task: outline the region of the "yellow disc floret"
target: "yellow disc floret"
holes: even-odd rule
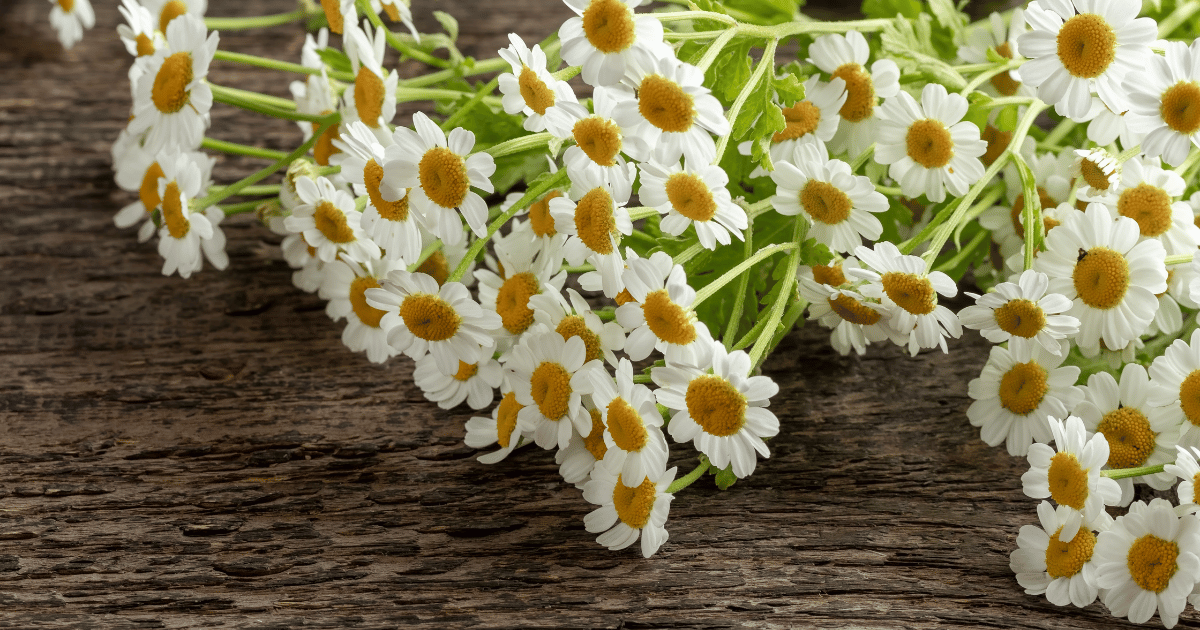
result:
[[[995,321],[1000,329],[1014,336],[1030,339],[1034,337],[1045,327],[1046,319],[1043,310],[1034,302],[1024,299],[1014,299],[1007,302],[994,312]]]
[[[1200,131],[1200,86],[1196,82],[1186,81],[1180,81],[1168,89],[1162,94],[1160,112],[1166,125],[1173,130],[1182,134],[1190,135]]]
[[[696,330],[689,312],[671,300],[666,289],[661,289],[648,293],[643,303],[643,313],[647,325],[657,338],[665,342],[678,345],[685,345],[693,342],[697,335]]]
[[[1088,472],[1083,469],[1075,455],[1068,452],[1060,452],[1052,456],[1047,475],[1051,498],[1058,504],[1067,506],[1073,509],[1083,511],[1089,494]]]
[[[937,305],[935,290],[928,278],[908,273],[898,272],[888,272],[882,275],[881,281],[886,294],[893,302],[905,310],[915,315],[923,315],[933,312]]]
[[[1087,561],[1091,559],[1097,539],[1091,531],[1085,527],[1078,530],[1075,536],[1068,542],[1061,541],[1059,537],[1061,533],[1061,527],[1050,537],[1045,556],[1045,561],[1047,568],[1047,574],[1052,578],[1069,578],[1080,572]]]
[[[845,81],[847,98],[839,112],[841,117],[849,122],[856,123],[868,118],[872,114],[877,102],[871,75],[860,64],[851,62],[838,67],[833,73],[831,78],[840,78]]]
[[[1079,297],[1088,307],[1104,310],[1112,308],[1120,304],[1128,288],[1130,275],[1127,260],[1120,254],[1105,247],[1094,247],[1085,253],[1078,262],[1073,273],[1073,283]]]
[[[574,219],[577,235],[588,248],[599,254],[611,254],[614,250],[614,237],[618,234],[612,198],[604,188],[598,187],[586,193],[577,203],[574,215]]]
[[[1047,371],[1037,363],[1031,362],[1015,364],[1001,379],[999,390],[999,397],[1001,406],[1016,415],[1026,415],[1036,410],[1040,405],[1049,389],[1047,381]]]
[[[550,361],[543,361],[531,374],[531,395],[543,416],[552,421],[558,421],[569,413],[569,404],[572,392],[570,373],[558,363]]]
[[[637,93],[639,111],[644,118],[656,127],[665,132],[684,132],[691,129],[695,115],[693,97],[675,82],[659,75],[649,75],[643,79]]]
[[[432,201],[443,208],[457,208],[465,199],[469,191],[470,184],[464,159],[446,147],[433,147],[423,155],[418,165],[419,179],[423,191]]]
[[[639,485],[632,487],[625,486],[619,474],[613,492],[613,504],[619,518],[626,525],[635,529],[639,529],[645,526],[649,521],[657,494],[657,487],[647,476]]]
[[[1056,39],[1058,56],[1064,67],[1071,75],[1081,78],[1095,78],[1101,75],[1115,59],[1116,35],[1111,26],[1099,15],[1088,13],[1081,13],[1070,18],[1063,25]]]
[[[954,156],[954,145],[949,130],[937,119],[922,119],[914,122],[909,128],[906,134],[906,150],[909,157],[919,164],[930,169],[946,166]]]
[[[636,37],[634,19],[631,11],[627,5],[619,0],[592,0],[582,15],[582,25],[587,40],[599,51],[606,54],[620,52],[633,45]]]
[[[452,306],[441,299],[438,295],[420,293],[410,295],[401,303],[399,313],[405,325],[414,336],[427,341],[441,341],[450,339],[457,331],[462,320]]]
[[[537,76],[536,72],[524,65],[518,79],[519,91],[527,106],[537,114],[544,115],[547,109],[555,104],[554,92]]]
[[[382,318],[386,313],[369,305],[366,300],[365,293],[367,289],[379,288],[380,284],[372,277],[356,277],[351,283],[349,294],[349,298],[353,311],[362,323],[371,327],[378,328]]]
[[[641,417],[635,409],[624,399],[616,396],[607,407],[607,426],[615,445],[626,452],[637,452],[646,446],[649,438]]]
[[[694,379],[689,383],[685,396],[686,405],[689,416],[707,433],[720,437],[730,436],[738,432],[745,424],[745,412],[748,406],[746,399],[729,381],[717,375],[703,375]]]
[[[1159,593],[1167,588],[1178,567],[1177,561],[1180,551],[1177,544],[1150,534],[1145,534],[1137,539],[1131,544],[1127,557],[1127,565],[1130,575],[1135,583],[1144,590]]]
[[[1095,432],[1104,434],[1110,446],[1110,455],[1107,463],[1110,468],[1130,468],[1143,466],[1155,449],[1157,435],[1152,429],[1146,416],[1136,408],[1121,407],[1104,415]]]
[[[156,75],[151,88],[151,100],[159,111],[163,113],[175,113],[183,109],[190,102],[190,92],[187,88],[193,80],[193,71],[192,58],[190,52],[177,52],[165,58],[161,67]]]
[[[190,223],[187,219],[179,187],[176,181],[172,180],[166,184],[161,203],[163,223],[167,226],[171,238],[182,239],[187,235],[190,229]]]
[[[534,273],[524,272],[515,274],[506,280],[497,292],[496,305],[496,311],[501,317],[504,328],[510,333],[516,335],[521,334],[534,323],[534,310],[528,306],[530,297],[540,293],[540,285]]]
[[[710,190],[703,179],[696,174],[682,173],[676,173],[669,176],[665,184],[665,190],[669,201],[676,212],[693,221],[705,222],[710,220],[716,215],[717,205]]]
[[[827,182],[810,179],[799,193],[800,204],[813,220],[829,225],[839,224],[849,218],[852,208],[852,201],[844,191]]]

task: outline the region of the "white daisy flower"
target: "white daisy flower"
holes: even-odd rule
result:
[[[319,296],[327,301],[326,314],[335,321],[345,318],[347,323],[342,335],[342,341],[352,352],[365,352],[371,363],[382,363],[398,353],[388,343],[386,329],[380,325],[385,312],[368,304],[366,298],[366,290],[380,287],[390,271],[397,268],[403,268],[403,261],[398,261],[376,258],[358,261],[343,254],[324,267]]]
[[[1110,373],[1102,372],[1091,375],[1083,388],[1084,399],[1073,410],[1080,417],[1089,433],[1103,433],[1110,447],[1107,466],[1112,469],[1134,468],[1173,462],[1180,429],[1177,419],[1167,408],[1151,406],[1148,399],[1151,390],[1149,377],[1145,368],[1132,362],[1122,369],[1119,385]],[[1164,472],[1117,480],[1122,492],[1121,505],[1126,505],[1133,499],[1134,481],[1145,483],[1158,490],[1167,490],[1173,483],[1173,476]]]
[[[477,363],[486,359],[494,342],[489,332],[500,327],[499,315],[484,309],[472,299],[466,287],[458,282],[447,282],[440,286],[430,275],[398,269],[389,273],[382,288],[369,289],[366,294],[368,305],[387,312],[380,325],[388,331],[388,342],[394,348],[415,360],[429,353],[433,355],[439,369],[446,373],[456,372],[460,362]]]
[[[296,190],[302,203],[294,208],[292,216],[285,219],[285,225],[289,231],[303,234],[305,241],[317,250],[317,257],[328,264],[338,257],[338,252],[346,252],[354,260],[363,261],[381,257],[379,248],[361,228],[361,213],[356,210],[354,198],[346,191],[337,189],[331,181],[324,177],[318,177],[315,182],[307,177],[297,177]]]
[[[1200,450],[1193,447],[1189,449],[1182,446],[1177,446],[1177,457],[1174,463],[1164,465],[1164,472],[1173,475],[1181,480],[1177,488],[1177,492],[1179,499],[1179,506],[1184,512],[1194,514],[1200,511],[1200,507],[1197,503],[1198,496],[1196,490],[1200,485],[1200,463],[1196,460],[1200,454]]]
[[[890,165],[889,176],[900,184],[905,196],[916,197],[923,194],[933,203],[944,201],[947,189],[953,196],[963,196],[985,173],[980,157],[985,153],[987,147],[974,123],[961,120],[967,111],[968,103],[961,95],[948,93],[941,84],[931,83],[924,86],[920,105],[906,92],[900,92],[893,98],[885,100],[879,111],[880,122],[875,157],[877,163]]]
[[[798,144],[814,142],[823,146],[832,141],[838,129],[841,118],[839,113],[849,96],[845,80],[835,77],[828,82],[819,81],[819,75],[813,75],[804,82],[805,92],[805,99],[781,110],[785,120],[785,128],[772,136],[772,161],[786,160]]]
[[[413,115],[415,132],[404,127],[397,127],[393,136],[395,144],[386,148],[385,173],[381,188],[385,200],[399,199],[403,190],[409,189],[410,207],[416,211],[425,228],[452,247],[464,240],[460,214],[478,237],[486,236],[487,203],[472,187],[491,193],[495,190],[489,179],[496,169],[493,158],[485,153],[470,154],[474,144],[474,133],[460,128],[451,130],[448,141],[446,134],[421,111]]]
[[[617,169],[624,171],[627,163],[621,154],[644,157],[649,154],[649,146],[641,136],[627,133],[613,118],[615,108],[619,102],[633,98],[621,87],[596,87],[593,92],[592,104],[595,113],[589,113],[586,107],[575,101],[558,102],[555,106],[546,110],[544,120],[546,129],[557,138],[574,141],[574,145],[567,148],[563,155],[564,164],[573,173],[588,169]]]
[[[199,147],[209,123],[209,114],[212,104],[212,93],[205,79],[218,44],[219,34],[214,31],[205,38],[205,27],[202,21],[188,14],[171,21],[166,33],[167,46],[158,49],[145,63],[146,72],[138,81],[135,88],[136,96],[129,128],[132,134],[145,134],[144,147],[155,153],[163,149],[178,150],[190,150]]]
[[[1122,169],[1116,158],[1101,148],[1074,150],[1077,158],[1072,167],[1072,176],[1080,179],[1079,184],[1079,192],[1081,196],[1094,199],[1102,198],[1116,190],[1121,179]]]
[[[388,17],[391,22],[401,22],[409,31],[418,44],[420,41],[420,35],[413,22],[413,17],[411,11],[411,0],[371,0],[371,4],[372,8],[376,14],[382,13]]]
[[[1185,42],[1171,41],[1165,43],[1165,56],[1151,55],[1145,62],[1148,67],[1143,71],[1126,76],[1123,85],[1129,99],[1128,125],[1142,136],[1141,145],[1143,154],[1148,157],[1162,157],[1165,162],[1176,167],[1186,159],[1193,145],[1200,146],[1200,42],[1193,41],[1190,47]]]
[[[163,34],[167,33],[169,24],[177,17],[187,14],[203,21],[207,8],[207,0],[140,0],[147,7],[158,30]]]
[[[1009,349],[993,345],[988,361],[978,378],[971,380],[968,386],[968,395],[974,400],[966,414],[972,426],[981,428],[981,439],[991,447],[1005,442],[1009,453],[1014,456],[1026,456],[1032,443],[1048,443],[1052,436],[1049,417],[1064,418],[1082,399],[1082,392],[1074,385],[1081,371],[1075,366],[1061,366],[1067,355],[1066,347],[1058,353],[1051,353],[1040,346],[1031,344],[1020,348]]]
[[[976,300],[976,304],[965,308],[959,314],[960,321],[967,328],[978,330],[985,339],[996,344],[1008,342],[1010,348],[1037,343],[1050,352],[1057,354],[1061,348],[1059,340],[1072,338],[1079,330],[1079,319],[1065,314],[1072,306],[1072,301],[1060,294],[1048,293],[1049,279],[1045,274],[1032,270],[1025,270],[1016,282],[1006,282],[996,285],[994,292],[981,295],[966,293]]]
[[[1010,567],[1016,575],[1018,583],[1031,595],[1045,594],[1049,601],[1058,606],[1072,605],[1082,608],[1095,601],[1098,591],[1094,584],[1095,564],[1092,560],[1097,539],[1091,529],[1081,522],[1080,513],[1061,505],[1056,509],[1043,500],[1036,508],[1041,526],[1026,525],[1021,527],[1017,540],[1018,548],[1010,554]]]
[[[1008,24],[1001,14],[994,12],[990,14],[987,23],[968,32],[966,45],[959,46],[957,52],[959,59],[966,63],[974,64],[991,63],[988,57],[988,50],[993,51],[1002,58],[1011,60],[1021,58],[1017,41],[1020,35],[1026,32],[1026,27],[1023,8],[1018,7],[1012,10]],[[1033,89],[1021,83],[1018,71],[1006,71],[992,77],[989,82],[980,87],[994,96],[1033,96]]]
[[[585,527],[589,533],[601,533],[596,542],[612,550],[624,549],[640,539],[642,556],[649,559],[669,537],[665,527],[673,494],[666,493],[677,473],[676,467],[666,470],[658,469],[649,473],[638,482],[622,476],[617,465],[600,461],[593,470],[591,479],[584,488],[584,499],[599,506],[585,517]],[[626,481],[633,481],[636,485],[626,486]]]
[[[384,176],[385,148],[364,124],[356,121],[346,125],[346,131],[342,138],[332,141],[341,150],[330,162],[342,168],[340,175],[353,186],[357,195],[366,195],[369,200],[362,214],[361,226],[373,241],[385,250],[385,256],[389,258],[402,258],[416,262],[422,250],[422,239],[415,213],[409,213],[409,200],[407,194],[396,200],[386,200],[380,187]]]
[[[1092,88],[1112,111],[1122,112],[1127,109],[1120,82],[1129,71],[1140,71],[1157,32],[1156,24],[1151,18],[1136,18],[1139,6],[1127,0],[1035,0],[1025,8],[1025,18],[1032,30],[1017,38],[1021,54],[1031,59],[1020,68],[1020,76],[1025,83],[1037,88],[1040,99],[1055,106],[1060,114],[1074,118],[1085,117],[1090,106]]]
[[[698,320],[695,312],[691,309],[696,293],[687,283],[686,274],[681,266],[673,263],[671,256],[659,250],[648,258],[630,259],[623,275],[624,284],[634,301],[619,306],[616,311],[616,319],[629,334],[625,346],[625,353],[634,361],[640,361],[648,357],[653,349],[663,354],[668,364],[690,361],[695,353],[706,353],[705,347],[713,342],[707,326]]]
[[[356,0],[320,0],[320,4],[324,12],[331,31],[336,34],[343,34],[345,30],[355,28],[357,20]]]
[[[529,246],[528,241],[517,234],[497,243],[495,250],[500,263],[502,275],[485,269],[475,271],[474,276],[478,282],[479,300],[483,306],[498,313],[502,322],[502,330],[497,333],[512,338],[522,334],[535,323],[535,311],[530,302],[532,297],[547,292],[557,295],[562,289],[567,277],[567,272],[561,269],[561,256],[557,252]]]
[[[1127,618],[1134,623],[1146,623],[1157,610],[1164,626],[1169,629],[1176,624],[1194,586],[1200,579],[1200,521],[1193,515],[1177,516],[1167,499],[1156,498],[1147,505],[1140,501],[1131,505],[1127,514],[1116,519],[1110,530],[1100,533],[1093,557],[1096,568],[1096,585],[1104,591],[1100,598],[1114,616]]]
[[[615,294],[622,289],[621,278],[624,262],[619,249],[621,237],[632,233],[632,222],[625,207],[629,200],[636,171],[635,164],[629,163],[624,169],[588,170],[572,174],[572,185],[568,198],[560,197],[549,200],[549,211],[555,222],[555,231],[568,236],[563,246],[563,253],[570,265],[579,265],[587,258],[602,275],[605,294]]]
[[[850,252],[861,245],[863,238],[874,241],[882,234],[882,223],[873,215],[889,209],[888,199],[877,191],[868,177],[854,175],[849,165],[840,160],[831,160],[825,152],[824,145],[807,143],[797,145],[792,156],[787,160],[777,162],[771,176],[778,189],[771,202],[776,211],[786,216],[803,215],[811,225],[808,236],[827,246],[835,253]]]
[[[842,276],[836,284],[807,277],[798,278],[798,286],[801,296],[809,302],[809,318],[818,320],[824,327],[832,329],[831,344],[841,355],[847,356],[852,348],[860,356],[865,354],[867,344],[880,342],[890,338],[891,332],[888,326],[888,310],[881,304],[868,300],[853,290],[836,288],[847,280]],[[857,259],[850,258],[837,266],[836,273],[841,276],[841,264],[857,264]],[[817,265],[812,271],[830,268]]]
[[[1142,334],[1153,317],[1157,305],[1156,294],[1166,290],[1165,250],[1159,241],[1150,238],[1139,243],[1138,224],[1132,219],[1120,217],[1114,221],[1106,206],[1092,203],[1085,212],[1065,215],[1061,225],[1046,235],[1045,248],[1035,260],[1035,269],[1050,276],[1049,290],[1073,300],[1073,308],[1067,313],[1079,319],[1081,328],[1077,338],[1080,346],[1098,346],[1101,341],[1110,349],[1122,348]]]
[[[880,300],[889,311],[891,328],[895,331],[897,345],[906,346],[913,356],[922,348],[939,347],[947,353],[945,337],[958,338],[961,334],[961,325],[956,315],[946,307],[937,303],[937,294],[952,298],[957,292],[957,285],[944,273],[927,271],[925,263],[919,257],[902,255],[894,244],[886,241],[875,243],[874,250],[859,245],[855,251],[857,258],[870,269],[846,269],[846,274],[854,279],[868,281],[859,290],[864,296]]]
[[[158,155],[156,162],[161,165],[163,174],[156,182],[162,219],[159,234],[158,252],[164,259],[162,274],[168,276],[176,272],[185,279],[202,268],[202,241],[214,238],[216,232],[206,212],[191,210],[190,205],[191,200],[198,198],[202,191],[201,168],[186,154],[169,155],[165,152]],[[224,241],[223,236],[220,242],[223,249]]]
[[[1034,443],[1029,447],[1028,456],[1030,469],[1022,475],[1023,492],[1028,496],[1037,499],[1051,498],[1061,507],[1081,513],[1084,523],[1102,528],[1111,520],[1105,511],[1105,505],[1117,505],[1121,498],[1121,490],[1117,481],[1100,475],[1110,456],[1109,445],[1103,434],[1094,434],[1089,437],[1082,420],[1073,414],[1064,421],[1051,417],[1049,423],[1057,450],[1046,444]]]
[[[1148,371],[1151,379],[1151,389],[1148,400],[1150,405],[1166,411],[1181,428],[1179,440],[1188,445],[1200,445],[1200,331],[1193,331],[1189,341],[1177,339],[1154,360]]]
[[[584,405],[591,419],[592,427],[588,435],[584,437],[572,427],[572,434],[567,447],[555,452],[555,463],[559,465],[559,473],[567,483],[571,483],[578,489],[584,489],[596,464],[604,459],[608,448],[605,439],[605,427],[603,423],[601,411],[585,400]]]
[[[153,211],[160,206],[159,181],[163,176],[163,170],[156,159],[156,155],[146,150],[135,143],[125,150],[114,165],[116,171],[115,180],[118,186],[124,190],[138,193],[138,199],[122,208],[114,217],[114,225],[123,229],[142,223],[138,231],[139,242],[144,242],[150,239],[155,233],[156,226],[150,221]],[[216,159],[201,152],[184,152],[200,170],[200,190],[206,190],[212,185],[211,174]]]
[[[591,370],[604,370],[599,360],[586,361],[586,350],[583,340],[575,337],[565,340],[558,333],[539,327],[523,337],[511,352],[505,366],[518,401],[524,406],[519,415],[527,425],[534,427],[534,439],[540,448],[568,448],[572,433],[572,424],[582,437],[589,437],[592,426],[590,415],[582,403],[582,395],[591,392]]]
[[[1143,238],[1160,240],[1168,254],[1183,254],[1195,252],[1200,244],[1200,229],[1195,224],[1191,207],[1186,201],[1176,200],[1184,194],[1186,184],[1178,173],[1159,168],[1157,158],[1144,163],[1141,159],[1132,159],[1124,163],[1120,183],[1114,195],[1109,195],[1104,200],[1118,215],[1134,219]]]
[[[878,98],[891,98],[900,92],[900,71],[895,62],[889,59],[881,59],[874,62],[869,71],[865,67],[870,56],[870,48],[864,36],[856,31],[848,31],[845,35],[831,34],[818,37],[810,47],[808,61],[835,79],[840,79],[845,82],[846,98],[839,111],[841,120],[836,135],[830,143],[834,153],[846,152],[855,157],[876,141]]]
[[[117,31],[129,54],[135,57],[143,57],[151,55],[166,43],[164,35],[156,29],[154,19],[148,9],[134,0],[122,0],[122,5],[118,9],[127,22],[117,26]],[[83,0],[83,4],[88,4],[88,0]]]
[[[95,23],[95,16],[89,0],[49,0],[54,5],[50,14],[50,22],[57,32],[60,42],[64,48],[70,49],[83,38],[83,30],[92,28]]]
[[[632,362],[622,358],[616,370],[615,379],[602,370],[592,371],[593,384],[592,401],[602,411],[605,429],[604,437],[607,448],[605,460],[626,479],[638,479],[666,468],[669,447],[662,432],[662,417],[658,411],[654,392],[644,385],[634,383]]]
[[[645,0],[563,0],[579,16],[568,19],[559,29],[559,37],[562,43],[561,56],[570,65],[581,66],[584,81],[595,87],[614,85],[621,81],[630,66],[636,63],[647,66],[660,57],[673,56],[671,48],[663,42],[663,28],[658,19],[651,15],[636,15],[633,10]]]
[[[517,401],[514,393],[510,391],[504,394],[501,400],[493,410],[491,417],[473,417],[465,424],[466,433],[464,440],[467,446],[477,449],[487,448],[494,444],[500,446],[499,450],[479,456],[478,461],[485,464],[494,464],[506,458],[517,446],[521,445],[524,436],[531,430],[520,422],[519,415],[522,405]]]
[[[564,81],[554,79],[548,70],[546,55],[538,43],[531,50],[517,34],[509,33],[510,46],[499,51],[499,55],[512,66],[512,72],[499,75],[499,87],[503,96],[502,105],[506,113],[514,115],[520,113],[526,116],[523,129],[533,132],[543,132],[547,126],[544,117],[548,110],[560,102],[577,102],[572,88]]]
[[[693,361],[652,368],[651,378],[659,388],[655,393],[658,403],[675,412],[668,423],[668,431],[676,443],[692,442],[695,448],[709,457],[710,462],[718,469],[730,468],[739,479],[754,473],[757,453],[767,459],[769,451],[762,438],[776,436],[779,430],[779,422],[776,416],[766,408],[779,388],[768,376],[750,376],[752,365],[748,355],[742,351],[727,352],[721,343],[709,343],[699,350]]]
[[[492,403],[495,389],[501,386],[503,378],[503,370],[500,364],[489,356],[477,363],[467,363],[460,361],[457,371],[451,374],[444,373],[437,368],[436,361],[432,356],[427,355],[417,360],[413,373],[413,379],[429,401],[437,402],[441,409],[452,409],[465,401],[474,410],[483,409]]]
[[[659,225],[664,233],[678,237],[690,226],[694,226],[699,241],[706,249],[715,250],[717,243],[728,246],[731,242],[730,234],[741,240],[748,223],[745,211],[733,203],[727,187],[729,175],[717,165],[687,163],[681,168],[678,162],[668,167],[651,162],[644,162],[640,165],[641,179],[639,198],[643,204],[657,209],[663,216]]]
[[[398,73],[384,70],[382,64],[386,48],[385,29],[381,26],[372,34],[369,22],[364,22],[363,30],[351,24],[347,26],[345,36],[345,47],[355,79],[352,87],[347,87],[343,94],[342,120],[346,123],[360,121],[385,143],[391,133],[389,125],[396,114],[396,91],[398,83]]]
[[[639,136],[651,150],[647,156],[631,156],[640,161],[653,160],[661,164],[673,164],[684,156],[689,163],[704,164],[713,162],[715,157],[715,143],[711,134],[719,136],[729,135],[731,128],[720,103],[703,84],[705,74],[694,66],[679,61],[672,55],[659,58],[649,65],[635,64],[627,78],[636,90],[636,98],[626,98],[617,103],[613,111],[613,119],[626,131],[625,136]]]
[[[615,353],[625,347],[625,331],[617,321],[604,322],[593,312],[585,299],[574,288],[567,288],[569,301],[556,292],[544,292],[530,297],[529,304],[533,308],[535,320],[559,333],[565,339],[577,336],[584,341],[586,350],[586,360],[603,359],[615,368],[619,363]]]

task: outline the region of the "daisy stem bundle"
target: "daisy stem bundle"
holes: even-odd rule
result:
[[[320,75],[322,70],[299,64],[281,61],[248,54],[228,51],[218,49],[213,56],[214,60],[219,60],[306,75]],[[327,74],[330,78],[348,82],[353,82],[355,78],[351,73],[326,70]]]
[[[726,45],[732,40],[737,33],[737,29],[727,29],[713,42],[700,60],[696,64],[697,69],[701,72],[706,72]]]
[[[252,212],[256,210],[262,204],[271,200],[271,198],[261,198],[261,199],[225,205],[216,206],[227,216]]]
[[[1167,266],[1191,263],[1195,255],[1191,254],[1181,254],[1179,255],[1170,255],[1165,258],[1165,263]]]
[[[451,68],[409,79],[400,81],[399,85],[403,87],[420,87],[438,83],[458,77],[465,77],[502,71],[509,67],[508,62],[501,58],[497,57],[482,61],[474,62],[468,61],[465,68]]]
[[[688,487],[706,473],[712,465],[707,456],[701,454],[699,464],[691,471],[687,474],[673,481],[667,489],[667,493],[674,494]]]
[[[288,154],[281,151],[249,146],[215,139],[206,137],[202,142],[201,148],[224,152],[229,154],[256,157],[276,161]]]
[[[1023,264],[1023,269],[1031,269],[1033,265],[1034,255],[1044,236],[1043,224],[1041,218],[1041,204],[1040,197],[1037,191],[1037,182],[1033,172],[1019,152],[1014,152],[1011,157],[1017,169],[1022,186],[1024,205],[1022,212],[1022,219],[1024,227]]]
[[[271,184],[267,185],[261,185],[247,186],[239,191],[239,195],[250,196],[257,196],[278,195],[281,187],[279,184]],[[210,191],[220,192],[229,187],[227,186],[211,186]]]
[[[205,25],[209,30],[232,31],[271,27],[305,20],[311,17],[323,15],[323,12],[309,12],[302,9],[294,11],[272,15],[248,17],[206,17],[204,21]]]
[[[731,350],[742,316],[746,302],[750,299],[747,295],[750,277],[746,272],[739,275],[737,292],[733,301],[732,311],[723,336],[724,343],[727,349]],[[744,242],[743,257],[749,258],[753,249],[753,242],[754,234],[752,221],[749,221],[743,236]]]
[[[803,220],[796,220],[794,226],[792,238],[793,247],[790,252],[788,258],[786,272],[783,276],[783,281],[775,298],[765,322],[761,333],[751,350],[749,356],[752,367],[752,372],[758,369],[770,349],[774,347],[773,341],[776,335],[776,327],[782,322],[787,303],[795,293],[796,273],[799,265],[801,248],[807,234],[807,222]]]

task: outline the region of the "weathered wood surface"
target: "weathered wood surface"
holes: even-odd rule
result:
[[[183,280],[161,277],[155,249],[112,227],[112,213],[132,198],[111,183],[109,147],[129,112],[125,53],[115,35],[115,1],[95,0],[98,25],[75,50],[62,52],[48,24],[44,0],[6,0],[0,20],[0,428],[0,626],[32,628],[539,627],[958,627],[1115,628],[1127,625],[1094,605],[1085,610],[1061,609],[1021,592],[1007,566],[1018,528],[1036,521],[1033,503],[1019,491],[1024,462],[982,444],[965,419],[966,383],[982,367],[987,346],[972,334],[948,355],[929,353],[910,360],[894,348],[873,349],[865,359],[839,358],[816,327],[791,335],[766,367],[782,388],[772,407],[784,425],[757,474],[723,494],[704,482],[681,494],[672,507],[668,542],[654,559],[603,550],[582,527],[589,505],[558,478],[551,454],[529,448],[497,466],[479,465],[461,439],[469,410],[440,411],[413,384],[407,359],[379,368],[343,348],[318,299],[292,288],[274,236],[244,218],[226,224],[232,268]],[[421,1],[418,15],[436,6],[460,18],[464,50],[479,57],[491,55],[511,29],[532,40],[546,36],[570,13],[556,0]],[[287,149],[299,141],[295,126],[215,107],[214,136]],[[295,59],[303,37],[297,26],[252,34],[222,34],[222,48]],[[212,81],[284,95],[289,77],[215,63]],[[210,15],[261,14],[287,10],[287,0],[210,1]],[[223,159],[215,178],[229,183],[255,166],[249,160]],[[1181,625],[1200,627],[1190,612]]]

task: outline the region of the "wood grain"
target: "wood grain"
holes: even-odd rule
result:
[[[481,466],[461,440],[469,409],[443,411],[422,399],[405,358],[379,368],[343,348],[318,299],[294,289],[273,235],[243,216],[226,224],[232,268],[184,279],[162,277],[157,253],[111,225],[114,212],[133,198],[111,182],[109,146],[128,116],[127,57],[115,34],[115,2],[96,0],[97,25],[74,50],[62,52],[48,23],[49,4],[39,0],[7,0],[0,14],[0,406],[0,626],[28,628],[631,628],[950,627],[1113,628],[1127,626],[1096,604],[1080,612],[1022,594],[1007,566],[1018,528],[1036,521],[1034,506],[1019,490],[1025,463],[984,445],[966,421],[966,384],[983,365],[987,345],[972,333],[947,355],[928,353],[909,359],[893,348],[874,349],[863,359],[838,357],[813,325],[790,336],[765,368],[782,388],[772,405],[784,427],[756,475],[723,493],[705,481],[682,493],[672,506],[668,541],[654,559],[604,550],[582,527],[589,506],[576,489],[559,481],[551,454],[528,448],[496,466]],[[422,27],[437,28],[426,13],[435,6],[459,18],[463,50],[480,58],[491,56],[510,30],[535,41],[554,31],[570,12],[556,0],[417,1]],[[300,142],[297,127],[218,106],[213,110],[213,136],[285,150]],[[304,36],[299,27],[279,27],[252,34],[222,33],[222,48],[296,60]],[[215,63],[212,81],[285,96],[289,76]],[[288,0],[210,0],[210,15],[255,15],[288,10]],[[229,183],[258,166],[253,160],[222,158],[216,180]],[[674,458],[687,470],[692,460],[681,447]],[[1191,611],[1180,626],[1200,627]]]

